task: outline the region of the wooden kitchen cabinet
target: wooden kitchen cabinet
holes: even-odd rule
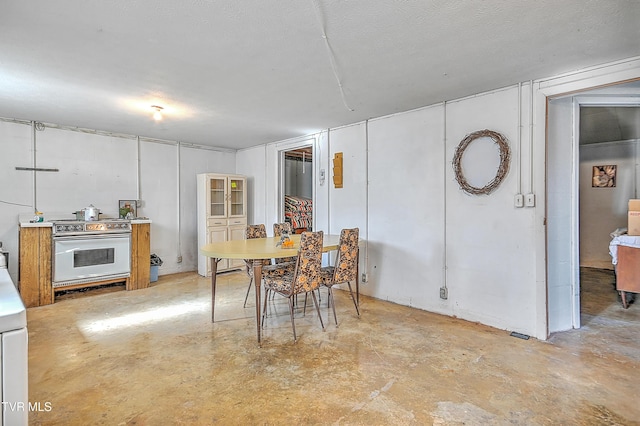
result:
[[[198,248],[209,243],[243,239],[247,222],[247,192],[245,176],[212,173],[197,174],[197,214]],[[217,272],[242,268],[245,262],[240,259],[223,259],[218,263]],[[210,258],[198,254],[198,273],[203,276],[211,276]]]
[[[132,223],[131,244],[131,274],[126,283],[126,290],[134,290],[148,288],[150,283],[150,224],[146,223],[138,224]]]
[[[19,281],[18,288],[24,304],[27,308],[51,304],[54,302],[54,293],[52,285],[52,227],[19,227]]]

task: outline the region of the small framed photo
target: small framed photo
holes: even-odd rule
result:
[[[605,188],[610,188],[616,186],[616,179],[617,165],[603,165],[601,166],[593,166],[592,179],[592,187]]]
[[[119,218],[124,219],[133,219],[137,217],[137,207],[136,200],[119,200]]]

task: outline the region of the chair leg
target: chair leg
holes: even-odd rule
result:
[[[351,285],[349,281],[347,281],[348,286],[350,293],[352,299],[357,312],[357,315],[360,316],[359,308],[353,293]]]
[[[294,298],[290,297],[288,299],[289,304],[291,321],[292,325],[294,340],[295,343],[297,340],[295,328],[294,315],[293,299]]]
[[[305,298],[303,310],[303,316],[306,316],[307,297],[308,295],[309,294],[305,293]]]
[[[311,291],[313,292],[311,292],[314,303],[315,306],[321,323],[322,330],[325,331],[325,330],[321,314],[318,301],[316,297],[315,292]]]
[[[303,311],[303,316],[306,315],[307,296],[307,293],[305,293],[305,299]],[[318,292],[318,299],[321,303],[320,291],[319,287],[317,290]]]
[[[335,305],[334,295],[332,289],[332,287],[327,287],[328,291],[328,303],[332,305],[334,317],[336,328],[338,325],[336,312]]]
[[[268,295],[270,290],[268,289],[265,290],[263,309],[262,313],[261,326],[263,329],[266,316],[267,307],[267,303]]]
[[[253,276],[252,276],[249,283],[246,294],[243,307],[246,308],[246,305],[250,291],[252,283],[253,283]]]

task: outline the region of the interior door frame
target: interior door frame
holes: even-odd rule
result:
[[[580,295],[581,291],[580,280],[580,242],[579,238],[580,232],[580,212],[579,208],[580,202],[580,178],[579,174],[580,166],[580,107],[640,107],[640,96],[618,94],[612,95],[608,95],[600,93],[591,95],[586,93],[573,97],[573,109],[572,113],[573,119],[573,144],[572,199],[571,214],[573,226],[571,230],[572,244],[571,262],[572,302],[572,326],[577,329],[581,327],[581,312]]]
[[[284,217],[285,175],[285,153],[289,151],[305,147],[312,147],[312,152],[311,170],[312,174],[312,203],[313,207],[312,214],[312,228],[316,229],[315,220],[316,222],[314,211],[315,211],[316,191],[316,172],[317,164],[316,157],[318,140],[318,136],[313,135],[285,144],[279,144],[277,149],[278,167],[278,190],[277,195],[278,205],[277,209],[278,213],[278,220],[284,223]]]
[[[571,200],[564,211],[562,206],[554,205],[549,189],[550,174],[549,167],[557,162],[558,153],[551,148],[555,140],[550,132],[552,123],[556,118],[550,110],[550,100],[573,95],[578,96],[587,92],[640,81],[640,56],[573,72],[546,79],[532,81],[532,100],[531,135],[532,179],[534,188],[544,192],[544,196],[537,199],[537,205],[533,212],[535,256],[534,263],[536,285],[535,298],[535,337],[546,341],[552,333],[570,330],[576,314],[571,305],[575,297],[573,283],[567,282],[567,292],[562,287],[563,282],[571,281],[571,262],[577,261],[577,241],[570,241],[574,248],[568,247],[566,262],[559,258],[553,258],[549,256],[550,251],[558,246],[553,237],[559,238],[558,226],[550,226],[550,219],[557,219],[566,212],[569,219],[558,225],[566,225],[570,232],[576,224],[571,222]],[[566,188],[569,199],[574,190],[572,186]],[[614,88],[610,93],[618,94]],[[572,143],[570,134],[568,141]],[[568,123],[570,130],[572,123]]]

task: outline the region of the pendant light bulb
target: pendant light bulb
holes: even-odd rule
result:
[[[155,109],[153,116],[154,120],[158,121],[162,120],[163,117],[162,114],[163,107],[155,105],[152,105],[152,108]]]

